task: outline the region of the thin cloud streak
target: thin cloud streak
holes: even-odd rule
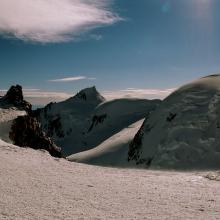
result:
[[[111,10],[112,0],[61,0],[21,0],[17,1],[11,0],[0,0],[0,34],[6,37],[12,37],[20,39],[24,41],[28,41],[44,43],[63,42],[73,40],[73,39],[78,40],[79,36],[84,33],[100,26],[111,25],[121,20],[122,20],[118,15]],[[100,40],[101,36],[95,39]]]
[[[51,82],[69,82],[73,81],[86,80],[86,79],[89,80],[95,80],[96,78],[89,77],[83,76],[76,76],[72,77],[69,77],[57,79],[48,80]]]

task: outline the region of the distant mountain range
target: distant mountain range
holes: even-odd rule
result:
[[[68,157],[69,160],[94,164],[124,166],[134,166],[146,168],[181,169],[220,169],[220,75],[211,75],[197,80],[183,86],[175,91],[160,103],[156,110],[147,115],[142,125],[140,124],[133,125],[133,131],[135,131],[134,126],[140,126],[140,129],[137,131],[132,140],[126,135],[126,129],[119,133],[90,151],[82,152]],[[130,131],[128,126],[127,132]]]
[[[68,155],[91,149],[97,146],[110,137],[133,123],[145,117],[159,105],[161,101],[159,100],[131,99],[119,99],[110,101],[106,101],[96,89],[95,87],[92,87],[81,90],[78,94],[62,102],[49,104],[45,107],[34,111],[37,118],[41,124],[43,129],[49,137],[51,137],[56,144],[61,147],[64,155]]]
[[[23,99],[21,88],[18,86],[12,87],[6,95],[0,99],[0,139],[20,145],[28,146],[36,149],[41,148],[48,150],[54,156],[68,156],[67,159],[71,161],[109,166],[128,166],[148,168],[179,169],[220,169],[220,75],[211,75],[197,80],[181,87],[163,100],[127,99],[119,99],[108,101],[93,87],[82,90],[74,96],[64,101],[57,103],[51,103],[44,107],[36,110],[31,110],[30,104]]]

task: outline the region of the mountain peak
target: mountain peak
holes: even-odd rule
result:
[[[88,101],[95,101],[100,103],[106,100],[105,99],[102,95],[101,97],[101,95],[97,90],[95,86],[91,87],[89,87],[82,90],[76,94],[76,97],[83,100]]]

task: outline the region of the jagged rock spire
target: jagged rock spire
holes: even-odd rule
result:
[[[22,86],[18,85],[14,86],[15,85],[11,86],[9,90],[7,91],[6,95],[1,98],[0,99],[0,104],[4,105],[10,105],[18,108],[24,110],[29,111],[27,112],[31,111],[32,106],[31,105],[30,103],[24,100],[22,89]]]

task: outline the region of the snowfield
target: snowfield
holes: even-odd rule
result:
[[[209,172],[177,172],[157,171],[130,169],[121,169],[93,166],[71,162],[61,159],[54,158],[44,151],[38,151],[28,148],[20,148],[0,141],[0,219],[15,220],[45,220],[49,219],[54,220],[63,219],[67,220],[80,219],[136,219],[188,219],[210,219],[208,220],[220,219],[220,182],[203,177]]]

